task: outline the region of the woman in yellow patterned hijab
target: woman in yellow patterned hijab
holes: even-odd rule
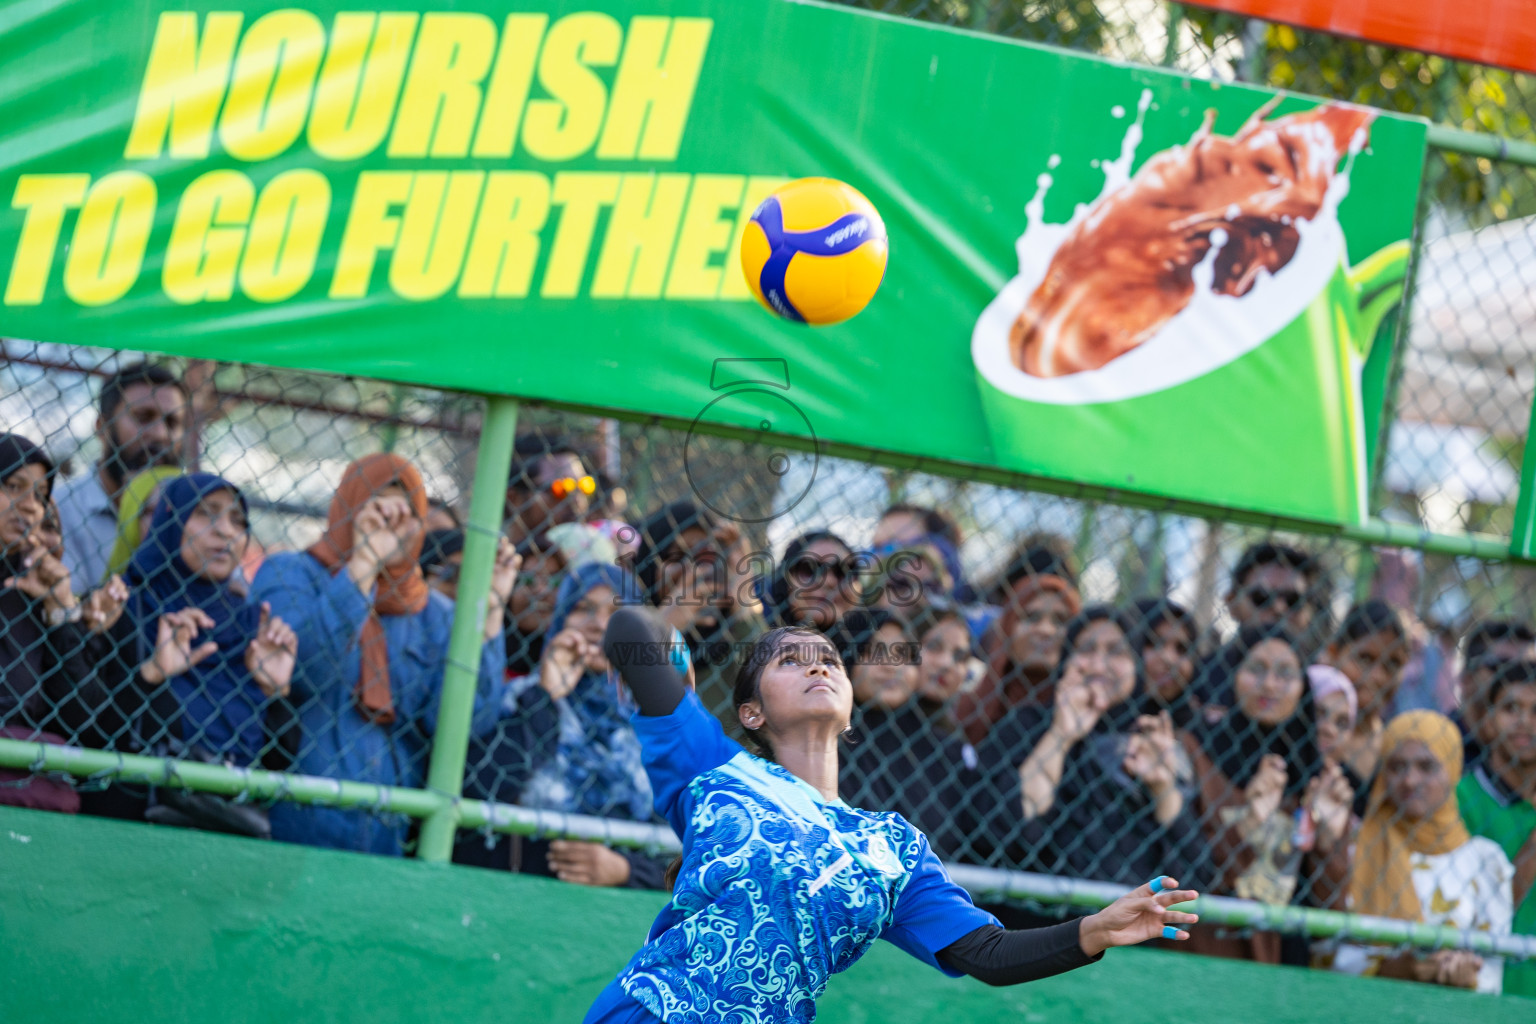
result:
[[[1384,755],[1398,754],[1397,771],[1389,771],[1385,763],[1375,778],[1367,815],[1360,829],[1351,883],[1352,911],[1413,921],[1423,919],[1411,877],[1410,854],[1445,855],[1466,844],[1471,838],[1460,817],[1454,791],[1463,770],[1462,739],[1454,724],[1445,716],[1429,711],[1412,711],[1394,718],[1384,731],[1381,746]],[[1423,760],[1426,753],[1440,766],[1438,774]],[[1421,749],[1400,750],[1405,743],[1419,743]],[[1393,789],[1406,806],[1398,806],[1388,788]]]
[[[1455,791],[1463,769],[1461,736],[1451,720],[1434,711],[1410,711],[1390,721],[1381,741],[1382,760],[1372,790],[1368,811],[1358,833],[1349,894],[1350,911],[1495,934],[1509,934],[1512,920],[1512,866],[1500,847],[1485,838],[1471,836],[1461,819]],[[1427,956],[1387,957],[1385,951],[1340,947],[1333,966],[1354,973],[1373,973],[1489,992],[1501,990],[1502,962],[1463,951],[1439,951]]]

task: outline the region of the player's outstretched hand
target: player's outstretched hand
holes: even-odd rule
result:
[[[1192,890],[1178,890],[1176,879],[1160,876],[1083,920],[1080,927],[1080,945],[1089,956],[1094,956],[1110,947],[1133,945],[1155,938],[1187,940],[1190,934],[1177,926],[1197,923],[1198,915],[1168,910],[1170,906],[1194,900],[1199,894]]]

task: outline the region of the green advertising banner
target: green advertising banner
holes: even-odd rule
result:
[[[1113,64],[1083,56],[789,0],[459,0],[368,12],[327,0],[305,3],[55,0],[0,8],[0,335],[327,371],[552,401],[802,438],[1327,522],[1360,521],[1390,337],[1378,329],[1400,300],[1425,143],[1424,123],[1375,111]],[[736,255],[753,210],[780,183],[808,175],[848,181],[879,209],[889,235],[889,270],[871,306],[849,322],[818,330],[773,317],[752,299]]]

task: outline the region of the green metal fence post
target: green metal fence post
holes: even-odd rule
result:
[[[1522,456],[1520,484],[1511,535],[1510,550],[1515,557],[1529,559],[1536,555],[1536,507],[1532,507],[1536,499],[1536,444],[1533,444],[1531,431],[1536,429],[1536,406],[1532,406],[1532,423],[1528,427]]]
[[[488,396],[477,456],[458,593],[426,788],[454,799],[423,822],[418,849],[419,860],[448,862],[459,817],[455,798],[461,794],[475,690],[477,682],[491,575],[505,508],[505,498],[516,430],[518,402],[506,397]]]
[[[1166,67],[1171,67],[1175,66],[1179,53],[1179,45],[1180,35],[1184,20],[1185,12],[1183,5],[1178,3],[1170,3],[1166,12],[1166,35],[1164,52],[1161,63]]]

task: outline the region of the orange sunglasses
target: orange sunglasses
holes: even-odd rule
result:
[[[587,475],[578,478],[569,477],[556,479],[549,486],[549,490],[558,500],[578,491],[589,496],[595,493],[596,487],[596,482],[593,476]]]

